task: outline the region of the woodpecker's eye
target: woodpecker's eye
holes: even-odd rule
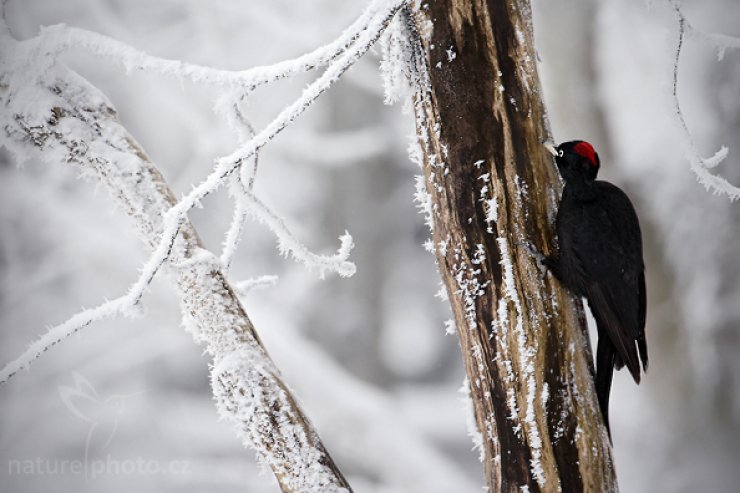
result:
[[[564,151],[562,150],[558,150],[558,157],[563,157],[564,155]]]

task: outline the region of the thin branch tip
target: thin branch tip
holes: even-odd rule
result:
[[[740,188],[732,184],[723,177],[710,173],[709,170],[716,167],[725,160],[729,153],[729,149],[723,145],[711,158],[702,158],[695,144],[682,111],[678,94],[678,77],[680,57],[687,32],[698,33],[705,40],[709,39],[708,35],[694,29],[683,13],[679,2],[675,0],[669,0],[677,15],[678,21],[678,37],[673,68],[673,80],[672,95],[675,115],[684,138],[686,149],[686,154],[691,169],[696,176],[697,181],[707,189],[717,195],[725,195],[733,202],[740,198]],[[737,45],[732,48],[740,48],[740,39],[736,39]]]

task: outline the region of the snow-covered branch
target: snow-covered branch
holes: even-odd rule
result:
[[[241,166],[240,173],[232,176],[230,184],[230,193],[235,199],[234,213],[231,225],[226,235],[221,260],[224,269],[227,270],[240,241],[246,219],[251,217],[268,226],[278,239],[278,248],[281,254],[286,256],[290,254],[295,259],[303,263],[308,269],[317,268],[322,279],[326,270],[335,272],[344,277],[353,276],[357,267],[348,259],[353,245],[352,237],[347,233],[340,237],[341,247],[334,256],[319,255],[312,252],[291,232],[283,219],[254,195],[253,190],[258,164],[256,152],[252,157],[252,166]],[[241,112],[238,105],[234,105],[234,113],[238,119],[237,127],[244,137],[245,131],[254,138],[254,130]]]
[[[81,48],[122,66],[127,72],[138,71],[145,71],[182,79],[188,79],[197,84],[229,88],[238,88],[251,90],[268,83],[287,78],[328,65],[351,47],[356,45],[364,32],[372,25],[374,20],[389,13],[395,13],[405,0],[374,0],[357,19],[337,38],[331,42],[299,57],[264,66],[260,66],[240,71],[225,70],[153,56],[119,41],[97,33],[61,24],[47,27],[41,30],[39,37],[47,54],[54,56],[74,48]]]
[[[692,25],[684,13],[678,0],[669,0],[669,2],[677,14],[685,32],[685,34],[699,41],[709,45],[716,49],[718,61],[722,60],[727,50],[733,50],[740,49],[740,37],[732,36],[716,33],[707,32],[699,29]]]
[[[229,186],[229,193],[235,200],[232,222],[224,239],[221,261],[224,271],[228,271],[235,253],[241,240],[245,223],[248,216],[246,203],[243,197],[242,188],[252,191],[256,177],[259,161],[259,154],[255,153],[251,161],[251,166],[242,166],[240,172],[232,177]],[[242,112],[239,101],[232,104],[232,110],[224,113],[231,125],[236,131],[239,137],[239,143],[254,137],[256,133],[253,126]]]
[[[373,46],[393,18],[400,7],[404,4],[406,0],[393,0],[385,3],[391,4],[391,8],[372,18],[367,27],[360,35],[352,48],[345,51],[332,63],[320,77],[305,89],[299,98],[281,112],[277,117],[252,139],[245,143],[232,153],[217,160],[217,168],[201,185],[191,192],[192,200],[200,200],[199,195],[220,183],[224,176],[232,172],[298,117],[348,69]]]
[[[347,260],[353,243],[349,234],[342,235],[340,249],[334,257],[312,254],[287,228],[284,221],[253,194],[258,152],[316,101],[338,78],[373,46],[406,0],[375,0],[352,26],[335,41],[301,58],[236,73],[153,57],[105,36],[60,25],[45,29],[36,37],[19,43],[12,38],[4,21],[0,21],[0,94],[4,111],[0,117],[2,143],[21,161],[34,155],[49,163],[73,163],[85,175],[103,183],[134,222],[152,253],[126,294],[93,309],[80,312],[39,339],[22,356],[0,371],[0,382],[5,381],[61,340],[98,320],[127,313],[137,307],[151,283],[163,267],[173,276],[182,301],[183,319],[196,340],[205,343],[215,362],[212,374],[213,391],[221,417],[233,424],[244,443],[256,449],[262,461],[273,469],[284,491],[348,491],[349,487],[265,351],[247,315],[222,271],[231,262],[248,215],[267,225],[276,234],[280,251],[324,272],[329,269],[345,276],[353,274],[356,267]],[[178,201],[155,166],[119,122],[111,103],[94,87],[59,61],[61,52],[79,47],[121,64],[128,70],[144,70],[224,88],[221,108],[231,107],[230,122],[240,133],[240,144],[234,152],[217,160],[212,173]],[[254,131],[239,110],[239,103],[257,86],[323,66],[328,68],[262,130]],[[230,179],[237,206],[221,259],[204,249],[188,218],[188,212],[223,185]]]
[[[347,232],[339,238],[341,245],[336,254],[332,256],[317,255],[311,252],[291,233],[282,219],[272,211],[252,193],[244,190],[244,198],[247,205],[247,213],[254,216],[257,220],[267,225],[278,238],[278,248],[283,255],[292,255],[295,259],[304,263],[309,269],[317,267],[322,278],[327,270],[336,272],[344,277],[352,276],[356,269],[355,265],[347,260],[353,245],[353,238]]]
[[[267,288],[276,285],[278,281],[278,277],[273,275],[266,275],[249,279],[236,283],[235,288],[236,293],[241,297],[254,290]]]
[[[684,14],[678,0],[669,0],[670,4],[676,12],[678,20],[678,39],[673,67],[673,102],[675,114],[684,137],[685,152],[691,168],[700,183],[708,190],[720,195],[727,195],[731,202],[740,198],[740,188],[732,184],[722,177],[709,172],[709,169],[716,167],[728,157],[729,149],[723,145],[714,155],[708,158],[702,157],[696,146],[681,109],[678,93],[678,77],[680,56],[686,36],[689,35],[718,49],[718,59],[722,60],[726,49],[740,49],[740,38],[704,32],[693,27]]]
[[[20,371],[27,368],[33,361],[37,359],[51,347],[91,324],[105,319],[114,318],[131,311],[132,303],[127,295],[116,299],[108,301],[92,309],[87,309],[77,313],[63,323],[53,327],[45,334],[34,342],[17,358],[3,367],[0,371],[0,384],[4,384]]]
[[[150,246],[165,246],[163,256],[180,295],[184,318],[195,322],[188,325],[196,340],[205,342],[218,368],[235,353],[239,355],[240,374],[219,372],[219,384],[213,387],[222,417],[239,429],[244,443],[256,449],[263,462],[272,466],[285,491],[347,491],[347,485],[265,351],[243,308],[219,268],[218,258],[202,249],[198,236],[186,218],[179,221],[172,236],[166,236],[168,241],[160,241],[162,230],[167,227],[165,213],[176,201],[160,173],[117,120],[115,110],[93,86],[57,62],[47,77],[22,86],[13,84],[2,91],[3,103],[10,111],[2,122],[4,145],[20,156],[34,155],[50,163],[69,163],[101,181],[135,222],[143,239]],[[142,291],[133,287],[126,296],[103,309],[82,313],[58,329],[61,337],[97,319],[136,304],[134,293]],[[245,396],[258,390],[265,399],[247,402]],[[250,388],[250,374],[259,374],[259,389]],[[275,416],[270,428],[264,428],[265,416]],[[31,354],[35,355],[46,349],[41,343]],[[141,279],[149,279],[150,270],[145,272]],[[247,433],[256,428],[261,434]],[[58,340],[49,336],[46,342]]]

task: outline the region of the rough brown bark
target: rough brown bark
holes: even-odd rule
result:
[[[593,390],[591,355],[580,302],[574,299],[550,276],[543,273],[524,244],[530,242],[546,254],[554,243],[552,221],[561,186],[550,156],[541,144],[549,135],[536,67],[529,1],[523,0],[437,0],[405,12],[408,30],[417,41],[415,57],[417,80],[415,110],[427,190],[431,199],[434,249],[455,317],[481,441],[485,476],[492,491],[613,491],[617,489],[610,446]]]

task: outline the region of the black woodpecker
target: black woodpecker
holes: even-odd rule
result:
[[[607,429],[609,430],[608,406],[614,367],[618,370],[626,366],[636,383],[640,383],[641,369],[647,370],[648,356],[645,336],[646,296],[641,234],[639,223],[634,207],[625,193],[613,184],[596,179],[600,164],[599,156],[588,142],[571,141],[558,145],[544,144],[554,156],[560,174],[565,183],[556,219],[558,253],[544,259],[544,263],[558,280],[573,294],[586,298],[597,324],[598,340],[596,359],[596,389],[599,403]]]

